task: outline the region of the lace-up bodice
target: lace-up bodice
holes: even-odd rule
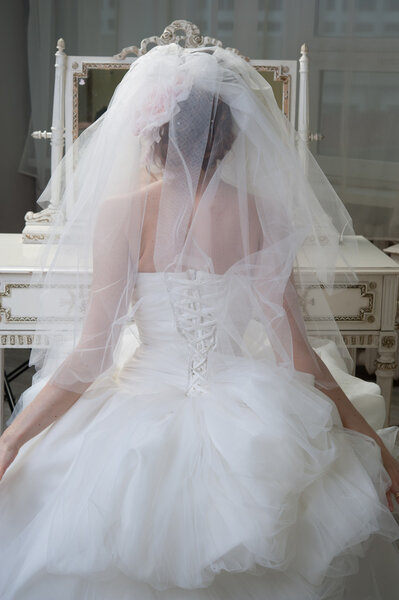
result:
[[[170,296],[175,317],[177,330],[187,342],[189,353],[188,384],[186,393],[202,392],[206,387],[207,366],[209,353],[216,347],[217,323],[215,316],[216,304],[215,292],[219,289],[213,282],[210,286],[209,277],[204,277],[203,272],[188,270],[185,278],[181,276],[185,274],[167,274],[167,285]]]
[[[217,328],[216,311],[221,295],[221,276],[209,274],[202,271],[190,270],[183,273],[139,273],[136,294],[136,301],[141,301],[135,317],[142,344],[148,349],[171,344],[174,352],[181,358],[185,357],[187,373],[186,394],[201,393],[207,388],[208,356],[215,347],[217,340]]]

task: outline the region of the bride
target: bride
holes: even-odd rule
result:
[[[48,333],[48,347],[33,346],[31,361],[38,368],[32,386],[23,394],[0,441],[0,597],[5,600],[116,600],[321,600],[394,600],[399,590],[399,527],[393,515],[399,496],[399,464],[394,443],[398,427],[374,431],[352,405],[310,345],[305,328],[306,289],[322,286],[320,331],[333,336],[345,361],[351,361],[327,302],[335,279],[357,281],[349,266],[342,270],[341,236],[355,251],[356,241],[348,213],[307,149],[298,146],[297,136],[276,105],[270,86],[247,62],[231,51],[216,47],[188,49],[172,44],[156,47],[135,61],[117,88],[106,113],[79,137],[54,174],[63,187],[62,212],[42,256],[43,273],[32,281],[44,288],[38,325]],[[68,289],[68,303],[56,304],[60,286]],[[50,198],[51,183],[39,201],[43,206]]]

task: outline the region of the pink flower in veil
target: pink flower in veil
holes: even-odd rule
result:
[[[162,73],[162,61],[159,65],[159,71],[156,72],[157,77],[151,77],[151,71],[148,78],[150,82],[141,99],[140,105],[136,111],[133,132],[136,136],[143,134],[155,141],[159,141],[159,127],[168,122],[179,110],[177,106],[178,102],[186,100],[191,90],[193,77],[184,67],[184,63],[180,61],[171,63],[168,59],[172,55],[182,54],[178,49],[176,52],[174,48],[168,48],[168,52],[162,51],[166,56],[165,69]],[[156,78],[156,84],[151,80]]]

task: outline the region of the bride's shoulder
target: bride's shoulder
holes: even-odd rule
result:
[[[106,213],[115,211],[120,215],[124,214],[126,210],[129,210],[137,204],[147,205],[149,201],[159,199],[162,182],[160,181],[155,181],[144,185],[138,189],[121,194],[117,194],[107,197],[103,200],[101,212]]]
[[[107,197],[105,200],[106,201],[123,204],[142,198],[146,198],[150,194],[156,194],[157,191],[161,189],[162,183],[161,179],[156,181],[142,184],[134,190],[128,191],[124,193],[116,194]]]

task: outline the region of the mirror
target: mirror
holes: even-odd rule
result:
[[[83,64],[83,68],[81,73],[74,73],[74,124],[73,139],[75,140],[82,132],[105,112],[115,89],[129,68],[131,64],[111,64],[113,63],[102,64],[98,63],[93,65]]]
[[[279,67],[267,66],[255,66],[255,68],[267,82],[271,85],[277,104],[287,118],[289,118],[289,105],[290,83],[290,75],[279,75]]]
[[[126,72],[130,68],[130,64],[106,63],[97,63],[93,64],[83,63],[81,73],[74,73],[74,77],[73,140],[77,138],[80,133],[90,125],[105,112],[115,89],[122,79]],[[290,75],[279,74],[279,66],[260,66],[256,65],[256,69],[272,87],[278,105],[288,119],[289,115],[289,105]]]

